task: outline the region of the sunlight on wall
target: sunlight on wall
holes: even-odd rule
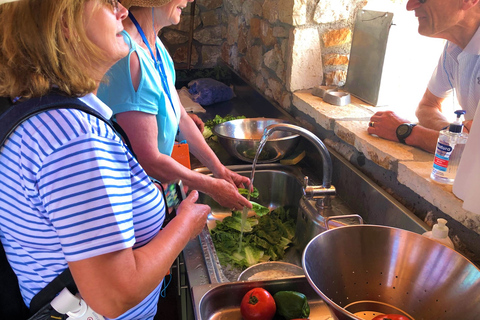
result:
[[[398,113],[411,121],[417,121],[414,112],[426,89],[429,80],[437,64],[442,53],[445,42],[441,39],[435,39],[419,35],[417,31],[418,26],[418,22],[414,12],[406,10],[406,0],[370,0],[364,9],[369,10],[394,12],[393,24],[394,24],[390,30],[384,69],[394,73],[396,78],[393,82],[394,89],[390,91],[394,96],[392,104],[388,108]],[[444,103],[443,108],[444,114],[449,118],[451,118],[455,109],[452,102],[453,98],[447,98]]]

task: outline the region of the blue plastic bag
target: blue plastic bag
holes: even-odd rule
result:
[[[189,88],[189,92],[193,101],[198,103],[203,106],[205,106],[220,102],[229,100],[233,98],[234,94],[232,89],[228,86],[223,83],[213,79],[209,78],[201,78],[192,81],[188,84]]]

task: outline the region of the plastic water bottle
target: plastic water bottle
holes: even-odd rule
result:
[[[98,314],[89,307],[84,300],[77,296],[72,294],[67,288],[64,288],[52,301],[50,304],[56,311],[62,314],[66,314],[69,316],[66,320],[104,320],[104,317]]]
[[[463,128],[462,117],[465,113],[465,110],[458,110],[454,112],[457,116],[454,122],[449,125],[448,129],[440,131],[435,154],[432,171],[430,176],[432,180],[440,183],[449,184],[453,184],[461,157],[469,134],[462,133]]]

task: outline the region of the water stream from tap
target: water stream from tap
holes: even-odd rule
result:
[[[247,200],[250,201],[251,193],[253,186],[255,171],[256,164],[258,160],[260,154],[268,139],[268,135],[263,135],[260,141],[254,160],[252,166],[252,170],[250,180],[250,185],[248,189],[248,191]],[[247,218],[249,209],[245,206],[244,205],[241,217],[241,232],[238,251],[240,252],[242,249],[242,244],[243,238],[244,228]]]

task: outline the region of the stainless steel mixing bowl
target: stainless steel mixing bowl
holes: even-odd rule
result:
[[[298,276],[303,276],[304,273],[302,268],[294,264],[281,261],[266,261],[268,262],[259,263],[255,265],[251,266],[243,271],[238,277],[237,281],[257,281],[272,280],[276,279],[293,277]]]
[[[213,129],[213,133],[217,136],[220,143],[226,150],[231,155],[243,161],[252,163],[256,153],[265,128],[270,125],[281,123],[289,123],[283,119],[265,118],[248,118],[246,119],[239,119],[226,122],[216,125]],[[277,161],[290,154],[294,151],[300,139],[299,135],[281,131],[277,131],[270,136],[259,157],[258,163],[265,163]]]
[[[329,306],[338,319],[370,319],[375,315],[388,313],[401,314],[415,320],[450,319],[480,319],[480,270],[463,256],[455,251],[432,240],[415,233],[395,228],[370,225],[358,225],[332,229],[318,235],[306,246],[302,259],[303,268],[309,282],[315,290]]]

